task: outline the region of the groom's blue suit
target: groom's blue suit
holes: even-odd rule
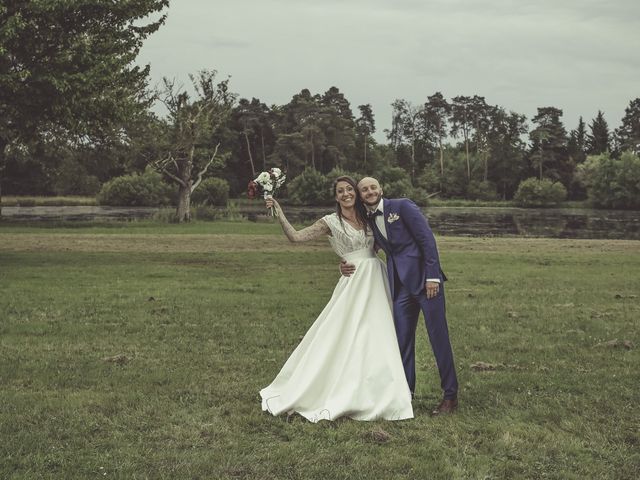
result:
[[[440,267],[439,258],[434,236],[425,217],[415,203],[407,199],[382,199],[387,239],[383,236],[372,217],[370,223],[377,243],[386,252],[388,274],[393,301],[394,321],[406,377],[411,391],[415,392],[415,333],[420,310],[423,312],[430,341],[438,367],[445,399],[454,399],[457,395],[458,386],[445,312],[444,282],[446,278]],[[427,298],[425,287],[426,280],[438,279],[440,283],[438,294],[431,299]]]

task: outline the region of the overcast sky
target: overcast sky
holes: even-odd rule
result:
[[[617,128],[629,101],[640,96],[640,0],[420,0],[172,0],[166,24],[146,41],[138,60],[151,65],[152,84],[159,83],[164,76],[188,83],[187,73],[216,68],[222,77],[231,76],[230,89],[245,98],[255,97],[267,104],[284,104],[305,87],[313,93],[323,93],[334,85],[344,93],[357,117],[359,104],[371,103],[375,115],[378,141],[384,141],[383,130],[391,124],[391,102],[400,97],[419,105],[438,90],[448,99],[458,95],[481,95],[488,102],[526,115],[530,121],[539,106],[556,106],[564,111],[563,121],[568,131],[576,127],[580,115],[588,124],[600,108],[612,129]]]

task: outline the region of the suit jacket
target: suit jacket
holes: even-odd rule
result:
[[[372,218],[370,222],[376,241],[385,252],[387,257],[387,266],[391,292],[395,299],[395,284],[398,280],[409,289],[413,295],[418,295],[425,290],[426,279],[438,279],[442,282],[447,279],[441,268],[435,239],[427,220],[415,203],[408,199],[383,199],[384,220],[387,232],[387,240],[382,236]]]

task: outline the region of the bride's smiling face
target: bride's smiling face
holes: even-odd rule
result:
[[[355,204],[357,192],[348,182],[343,181],[339,181],[336,185],[335,190],[335,198],[342,208],[352,208]]]

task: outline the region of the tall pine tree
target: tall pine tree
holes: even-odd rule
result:
[[[618,141],[620,150],[624,151],[628,150],[640,156],[640,97],[630,101],[629,105],[625,110],[625,114],[622,120],[622,125],[616,130],[616,134]]]
[[[589,126],[590,132],[587,136],[586,146],[588,155],[597,155],[606,152],[610,150],[610,138],[608,126],[604,116],[603,112],[599,110],[596,117],[594,118]]]
[[[575,130],[571,130],[568,143],[568,152],[569,154],[576,164],[580,164],[585,161],[587,152],[587,140],[586,125],[582,117],[580,116],[578,125]]]
[[[568,138],[564,127],[560,119],[563,113],[561,109],[553,107],[540,107],[537,114],[532,120],[537,127],[529,133],[532,142],[531,159],[532,165],[537,171],[540,180],[546,177],[568,183],[573,172],[567,150]]]

